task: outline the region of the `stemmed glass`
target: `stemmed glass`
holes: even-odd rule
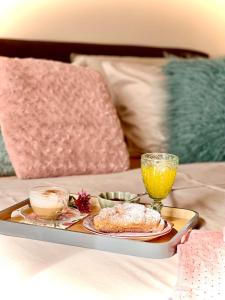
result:
[[[163,206],[162,200],[166,198],[170,192],[176,176],[177,169],[179,162],[178,156],[172,154],[166,153],[146,153],[141,156],[141,168],[143,180],[145,187],[149,197],[153,199],[152,208],[160,212]]]

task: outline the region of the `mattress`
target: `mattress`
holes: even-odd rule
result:
[[[39,299],[47,294],[56,299],[62,298],[74,299],[79,296],[85,299],[139,299],[168,299],[172,298],[178,275],[178,259],[177,255],[167,259],[150,259],[117,254],[100,251],[19,238],[0,235],[0,269],[1,295],[7,294],[7,300],[23,294],[23,299]],[[174,188],[178,188],[164,201],[164,204],[194,210],[200,213],[200,230],[221,230],[225,223],[225,163],[198,163],[194,164],[180,165]],[[0,210],[26,198],[31,187],[38,185],[53,184],[61,185],[67,188],[72,192],[77,192],[83,189],[94,195],[103,191],[118,190],[139,193],[144,192],[140,169],[135,169],[124,172],[104,175],[76,176],[29,180],[20,180],[15,177],[0,177]]]

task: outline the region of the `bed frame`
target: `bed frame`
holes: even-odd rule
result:
[[[35,58],[56,60],[66,62],[70,62],[70,55],[72,52],[80,54],[105,55],[131,56],[146,57],[164,57],[168,55],[174,55],[180,57],[204,57],[206,58],[210,56],[205,53],[200,51],[178,48],[156,47],[147,46],[127,45],[113,45],[84,43],[68,42],[46,41],[27,40],[5,39],[0,39],[0,56],[17,57],[22,58],[27,57],[31,57]]]

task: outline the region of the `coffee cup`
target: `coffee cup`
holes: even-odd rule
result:
[[[69,192],[64,188],[56,186],[38,186],[31,189],[29,195],[30,204],[34,213],[39,217],[43,219],[53,220],[57,218],[64,211],[65,211],[68,206],[69,196]]]

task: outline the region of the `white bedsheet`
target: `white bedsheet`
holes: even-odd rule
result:
[[[1,295],[7,295],[7,299],[12,299],[16,294],[18,299],[47,299],[46,295],[51,295],[51,299],[57,299],[69,297],[68,299],[77,299],[81,297],[85,299],[169,299],[173,297],[173,289],[176,283],[178,262],[177,255],[167,259],[156,260],[122,255],[94,250],[6,236],[0,235],[0,273]],[[209,230],[221,230],[225,223],[225,163],[205,163],[201,164],[180,165],[175,187],[190,187],[187,189],[174,191],[164,203],[168,205],[192,209],[198,211],[202,220],[202,228]],[[88,176],[77,176],[49,179],[27,180],[20,180],[14,177],[0,178],[0,210],[26,198],[30,188],[36,185],[53,183],[65,186],[72,192],[77,192],[83,188],[92,194],[96,194],[102,191],[117,190],[127,191],[139,193],[144,191],[139,169],[117,174]]]

